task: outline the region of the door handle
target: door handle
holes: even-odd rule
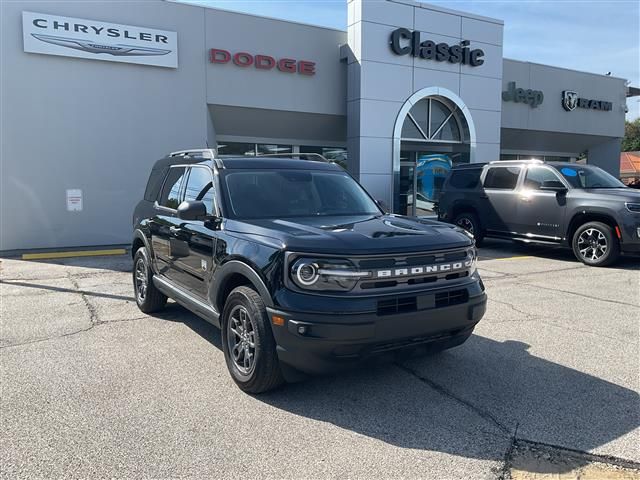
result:
[[[479,198],[482,199],[487,199],[490,198],[486,195],[480,195]]]
[[[530,197],[520,197],[520,200],[525,203],[531,203],[531,201],[532,201]]]
[[[175,227],[173,226],[169,228],[170,233],[176,235],[178,235],[181,231],[182,230],[178,227]]]

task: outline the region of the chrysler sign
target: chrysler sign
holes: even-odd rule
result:
[[[66,17],[28,12],[23,12],[23,39],[25,52],[64,56],[106,61],[132,63],[173,68],[178,67],[177,33],[143,27],[115,24],[92,20]]]

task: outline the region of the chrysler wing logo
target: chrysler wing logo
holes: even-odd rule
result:
[[[562,104],[564,109],[568,111],[572,111],[577,107],[578,103],[578,93],[574,91],[569,91],[567,90],[562,92]]]
[[[30,34],[35,38],[43,42],[83,51],[90,53],[97,54],[105,53],[115,56],[154,56],[165,55],[171,52],[171,50],[119,44],[113,45],[102,44],[87,40],[74,39],[49,35],[37,34]]]

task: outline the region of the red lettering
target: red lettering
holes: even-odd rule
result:
[[[278,61],[278,69],[283,72],[290,73],[295,73],[296,71],[296,60],[287,58],[285,58]]]
[[[244,52],[239,52],[233,55],[233,63],[241,67],[247,67],[252,65],[254,61],[253,57],[251,54]]]
[[[258,69],[265,69],[269,70],[275,67],[276,63],[275,59],[273,57],[265,55],[255,55],[255,67]]]
[[[210,49],[210,63],[228,63],[231,58],[231,54],[227,51],[222,49]]]
[[[315,73],[315,62],[301,60],[298,64],[298,72],[303,75],[314,75]]]

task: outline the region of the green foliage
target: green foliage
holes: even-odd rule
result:
[[[622,141],[622,151],[626,152],[633,151],[640,151],[640,117],[631,122],[625,122],[625,135]]]

